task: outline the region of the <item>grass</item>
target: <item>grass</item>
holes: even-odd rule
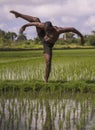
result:
[[[40,49],[40,51],[4,51],[0,52],[0,88],[4,90],[6,89],[12,88],[16,89],[17,88],[25,90],[25,91],[30,89],[33,90],[41,90],[43,89],[48,90],[46,89],[52,90],[56,90],[60,88],[61,89],[65,91],[80,91],[82,92],[95,91],[94,86],[95,88],[95,49],[79,49],[77,50],[54,50],[53,52],[52,69],[50,77],[49,82],[48,84],[45,84],[43,80],[44,78],[45,66],[43,53]]]
[[[30,81],[14,80],[7,80],[3,81],[0,81],[0,90],[4,92],[13,91],[13,92],[16,91],[26,91],[24,92],[30,91],[34,92],[47,91],[53,92],[55,91],[59,91],[63,93],[68,92],[76,93],[77,92],[85,93],[92,92],[90,93],[95,93],[95,83],[94,81],[90,82],[92,81],[71,81],[67,82],[59,81],[51,81],[48,83],[47,84],[42,81],[36,81],[34,80]]]

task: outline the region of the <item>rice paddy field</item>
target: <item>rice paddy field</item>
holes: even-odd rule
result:
[[[83,88],[87,86],[89,90],[91,88],[90,85],[94,88],[95,80],[95,49],[78,49],[76,50],[54,50],[53,52],[52,67],[51,74],[49,79],[49,83],[46,85],[45,86],[44,79],[45,67],[44,56],[42,51],[32,51],[34,50],[28,51],[4,51],[0,52],[0,81],[1,83],[0,88],[2,88],[2,86],[5,86],[4,83],[9,85],[10,84],[16,84],[18,87],[18,84],[24,84],[31,84],[27,86],[29,87],[32,86],[32,88],[36,86],[39,88],[42,87],[47,86],[51,88],[53,88],[52,86],[56,87],[60,87],[60,86],[72,88],[72,86],[76,86],[77,82],[78,84],[77,86],[81,87],[82,86]],[[36,85],[39,84],[41,85]],[[16,85],[11,85],[14,86]]]
[[[89,49],[87,50],[64,50],[54,51],[53,54],[52,70],[50,78],[50,80],[56,81],[57,80],[67,81],[76,80],[95,80],[95,49]],[[44,60],[43,53],[42,51],[17,51],[11,52],[13,51],[8,52],[0,52],[0,80],[39,80],[43,80],[44,76],[45,66]]]
[[[95,49],[79,49],[75,50],[53,50],[52,69],[51,74],[49,79],[49,83],[44,83],[45,64],[44,59],[43,51],[3,51],[0,52],[0,130],[95,130]]]

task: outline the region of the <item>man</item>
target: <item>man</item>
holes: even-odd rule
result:
[[[43,23],[41,23],[40,19],[36,17],[31,16],[22,14],[18,12],[14,11],[11,11],[9,12],[14,14],[16,18],[21,18],[26,20],[30,22],[30,23],[23,25],[20,30],[20,33],[24,33],[23,32],[26,28],[27,27],[31,26],[35,26],[37,31],[37,33],[39,37],[43,44],[44,50],[45,59],[46,63],[46,68],[45,72],[46,70],[45,77],[45,82],[48,82],[49,74],[50,76],[51,67],[52,53],[52,49],[55,43],[58,39],[60,34],[68,32],[73,32],[77,34],[81,37],[81,43],[84,44],[84,40],[83,36],[79,31],[72,27],[64,28],[55,26],[54,27],[50,21]]]

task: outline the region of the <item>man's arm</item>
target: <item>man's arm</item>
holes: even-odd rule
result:
[[[22,32],[25,31],[26,27],[33,26],[43,29],[44,27],[44,23],[36,22],[31,22],[33,23],[29,23],[22,26],[19,31],[20,33],[24,33]]]
[[[68,32],[72,32],[75,33],[80,36],[81,40],[81,44],[84,45],[84,38],[82,34],[76,29],[72,27],[65,28],[61,28],[60,26],[59,30],[59,34]]]

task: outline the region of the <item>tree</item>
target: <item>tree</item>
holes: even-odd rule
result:
[[[94,46],[95,46],[95,35],[92,35],[88,37],[90,39],[88,39],[90,44]]]
[[[0,37],[5,37],[5,33],[6,35],[5,31],[4,31],[0,29]]]
[[[67,32],[69,33],[64,33],[64,35],[63,36],[64,40],[68,40],[73,38],[75,34],[71,32]]]
[[[36,37],[35,39],[34,37],[34,41],[36,44],[40,44],[41,42],[39,38],[40,37]]]
[[[15,40],[17,36],[18,35],[14,32],[11,32],[11,40],[14,41],[15,41]]]
[[[12,41],[14,41],[17,36],[17,34],[13,32],[7,32],[5,35],[5,39]]]
[[[26,41],[27,40],[27,36],[26,38],[25,34],[19,34],[17,38],[17,41],[21,41],[19,42]]]
[[[93,29],[90,35],[87,35],[86,39],[90,44],[91,45],[95,46],[95,31]]]
[[[2,41],[6,38],[5,37],[6,32],[0,29],[0,41]]]
[[[75,36],[75,33],[69,32],[68,33],[64,33],[63,38],[65,41],[65,42],[70,44],[73,43],[79,43],[79,39],[73,36]]]
[[[92,31],[92,34],[86,35],[85,36],[85,41],[87,45],[91,45],[95,46],[95,35]]]

